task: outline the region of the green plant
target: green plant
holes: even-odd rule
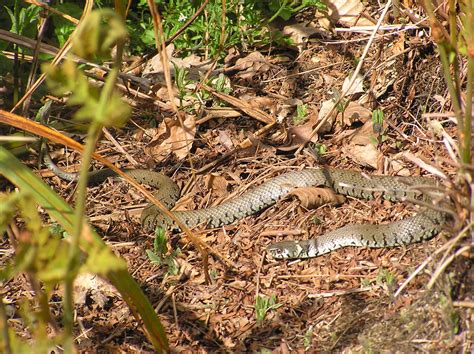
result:
[[[347,107],[349,103],[349,101],[347,98],[343,97],[341,97],[341,93],[337,90],[335,90],[333,96],[332,101],[336,103],[336,105],[335,107],[338,112],[343,113]]]
[[[302,9],[311,6],[325,8],[321,0],[286,1],[273,0],[269,2],[261,2],[253,0],[231,1],[226,3],[225,23],[222,23],[222,1],[210,0],[203,11],[173,42],[182,57],[198,51],[205,56],[212,57],[225,55],[225,50],[235,45],[243,47],[259,45],[266,45],[274,41],[279,42],[285,40],[280,33],[269,31],[265,26],[279,16],[287,20],[291,16]],[[153,22],[149,14],[147,1],[141,0],[132,6],[127,23],[131,37],[131,49],[139,54],[155,43],[154,35]],[[156,2],[162,18],[165,37],[169,38],[182,28],[185,22],[193,16],[201,5],[202,1],[175,0],[169,1],[160,0]],[[223,25],[225,30],[225,41],[221,49],[221,29]]]
[[[178,96],[181,102],[181,104],[186,95],[186,86],[191,82],[187,78],[189,71],[187,68],[181,68],[174,63],[173,63],[175,78],[175,83],[178,90]]]
[[[303,341],[305,349],[307,350],[311,347],[314,330],[313,325],[310,325],[308,329],[306,331],[304,335]]]
[[[297,125],[298,124],[302,123],[306,118],[308,114],[308,106],[305,104],[299,104],[301,105],[297,105],[296,114],[293,119],[293,123]]]
[[[383,142],[387,140],[388,136],[387,135],[384,131],[383,126],[384,119],[384,115],[383,111],[379,109],[375,109],[372,113],[373,132],[377,135],[374,136],[370,135],[369,138],[372,143],[376,146]]]
[[[179,272],[179,268],[175,260],[175,258],[180,252],[179,248],[173,251],[170,255],[165,255],[168,251],[166,234],[164,229],[159,227],[155,232],[155,237],[153,245],[153,250],[146,249],[146,253],[151,262],[155,264],[160,265],[165,264],[168,268],[169,274],[173,275],[177,275]]]
[[[279,308],[282,305],[276,303],[276,295],[271,295],[270,297],[257,295],[256,299],[255,308],[257,323],[262,323],[264,320],[268,311]]]
[[[276,17],[280,17],[284,20],[289,20],[292,15],[307,7],[316,7],[320,9],[326,9],[326,5],[320,0],[269,0],[268,5],[269,9],[274,12],[273,16],[269,20],[268,22],[272,22]]]
[[[319,143],[315,143],[313,146],[317,153],[321,156],[327,153],[327,146],[324,144]]]
[[[390,272],[386,269],[382,268],[380,268],[376,279],[376,283],[380,286],[384,288],[390,295],[393,291],[394,287],[396,284],[396,279],[395,275]]]

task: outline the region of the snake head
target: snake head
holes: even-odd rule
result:
[[[290,259],[305,258],[306,249],[297,241],[282,241],[269,245],[267,248],[267,252],[275,259]]]

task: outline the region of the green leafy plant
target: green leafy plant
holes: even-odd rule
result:
[[[274,12],[274,15],[270,18],[269,22],[272,22],[276,17],[280,17],[284,20],[288,20],[296,13],[307,7],[316,7],[320,9],[326,9],[326,5],[322,1],[318,0],[302,0],[304,1],[296,0],[269,0],[268,5],[269,9]]]
[[[299,104],[301,105],[297,105],[296,114],[293,119],[293,123],[297,125],[298,124],[302,123],[306,118],[308,114],[308,106],[305,104]]]
[[[372,113],[373,132],[377,135],[373,136],[368,137],[372,143],[373,144],[377,146],[378,145],[383,142],[387,140],[388,137],[383,128],[384,116],[384,115],[383,111],[379,109],[375,109]]]
[[[395,275],[390,272],[386,269],[382,268],[380,268],[376,279],[376,283],[380,286],[384,288],[387,293],[387,294],[391,295],[393,292],[394,288],[396,284],[396,279]]]
[[[310,325],[310,326],[307,330],[304,335],[303,341],[305,349],[307,350],[311,347],[314,330],[313,325]]]
[[[173,250],[171,254],[167,255],[168,250],[166,234],[163,228],[160,227],[156,229],[153,247],[153,250],[146,249],[146,253],[151,262],[158,265],[162,265],[165,264],[168,268],[168,272],[172,275],[177,275],[179,272],[179,268],[176,261],[175,262],[175,257],[179,254],[180,250],[179,248]]]
[[[282,304],[277,304],[276,295],[271,295],[270,297],[257,295],[256,299],[255,308],[257,323],[262,323],[264,320],[268,311],[279,308]]]

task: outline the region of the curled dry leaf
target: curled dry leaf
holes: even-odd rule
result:
[[[319,111],[318,118],[318,124],[323,119],[329,114],[331,115],[326,119],[324,124],[320,127],[319,133],[323,134],[331,131],[334,124],[337,112],[337,110],[333,109],[335,101],[331,100],[327,100],[322,102],[321,107]]]
[[[117,291],[114,287],[105,281],[101,278],[94,274],[89,273],[85,273],[80,275],[75,279],[74,284],[74,294],[76,298],[77,303],[81,304],[85,304],[88,296],[102,309],[107,302],[109,297],[114,296],[118,296]]]
[[[277,106],[276,100],[268,96],[260,97],[253,95],[248,94],[244,94],[240,96],[239,95],[239,99],[249,104],[251,107],[271,112],[271,114],[275,114],[276,108],[276,104]]]
[[[368,166],[377,169],[379,161],[381,161],[382,155],[373,144],[371,137],[375,138],[373,131],[373,125],[372,120],[368,120],[363,126],[355,130],[351,137],[349,139],[349,143],[343,147],[343,152],[355,162],[363,166]]]
[[[298,50],[301,52],[304,48],[310,37],[318,33],[316,29],[312,27],[306,26],[300,23],[295,23],[297,24],[292,24],[284,27],[282,33],[290,38]]]
[[[245,57],[237,60],[235,65],[232,68],[232,70],[242,71],[236,75],[243,79],[248,80],[257,74],[266,72],[271,69],[271,65],[265,57],[258,51],[254,51]]]
[[[212,65],[212,60],[202,61],[201,57],[193,54],[185,58],[172,57],[175,45],[171,44],[166,48],[167,56],[170,62],[170,73],[173,78],[175,74],[175,66],[181,69],[188,69],[188,79],[195,81],[200,79],[200,77],[210,69]],[[148,61],[143,71],[143,75],[149,79],[154,83],[165,83],[162,63],[160,54],[157,54]]]
[[[219,133],[218,139],[221,144],[228,150],[232,150],[234,147],[234,145],[227,131],[221,130],[219,130],[218,135]]]
[[[182,127],[178,119],[166,118],[163,121],[158,127],[156,136],[145,149],[145,151],[158,161],[163,161],[171,152],[180,160],[184,159],[188,154],[192,146],[196,130],[195,120],[194,115],[186,114]]]
[[[322,0],[326,5],[328,9],[327,13],[329,13],[327,17],[332,24],[340,23],[341,25],[349,27],[356,26],[373,26],[374,22],[362,16],[362,14],[365,10],[364,6],[360,0]],[[321,19],[319,21],[324,28],[329,28],[329,24],[326,19]]]
[[[305,187],[303,188],[298,188],[287,195],[289,196],[293,196],[299,199],[302,206],[308,209],[313,209],[323,205],[330,204],[328,205],[336,206],[341,204],[345,202],[345,197],[341,195],[335,193],[332,189],[328,188],[312,187]]]
[[[207,189],[212,190],[214,194],[218,197],[227,196],[228,194],[228,187],[229,183],[226,179],[225,177],[212,173],[205,177],[205,180]]]
[[[360,122],[365,123],[372,118],[372,111],[364,107],[358,103],[351,101],[346,108],[343,113],[338,112],[337,117],[337,121],[343,121],[344,125],[349,126],[356,122]]]
[[[363,76],[359,73],[350,87],[349,86],[350,82],[352,79],[352,75],[346,77],[343,83],[342,90],[345,94],[345,96],[348,96],[353,95],[358,93],[362,93],[364,92],[363,85]]]
[[[315,112],[311,112],[308,117],[309,119],[303,124],[297,125],[289,128],[288,131],[289,141],[287,146],[281,146],[277,149],[283,152],[291,152],[299,148],[301,144],[305,144],[308,140],[314,143],[318,142],[318,134],[311,135],[313,130],[317,123],[317,116]]]

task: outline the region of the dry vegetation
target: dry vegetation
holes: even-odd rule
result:
[[[88,190],[86,213],[112,250],[126,260],[129,270],[153,305],[166,331],[171,348],[176,351],[225,352],[262,351],[266,348],[275,352],[384,351],[418,351],[471,352],[473,342],[474,270],[470,237],[457,236],[464,223],[446,225],[446,231],[425,243],[390,249],[371,249],[347,248],[311,260],[284,262],[271,260],[264,252],[266,246],[276,240],[309,238],[350,223],[383,223],[400,219],[415,212],[416,206],[379,200],[368,201],[349,199],[340,207],[322,206],[310,211],[301,207],[297,200],[285,200],[257,215],[218,229],[197,228],[194,233],[223,256],[230,266],[216,256],[209,259],[210,284],[206,283],[201,254],[183,236],[170,234],[169,249],[180,250],[171,260],[173,266],[152,264],[145,251],[153,249],[153,235],[145,233],[137,218],[146,200],[124,181],[110,180]],[[122,168],[140,166],[156,169],[172,177],[183,189],[180,208],[193,209],[218,204],[230,194],[235,195],[271,177],[293,169],[323,165],[389,175],[430,175],[423,162],[444,173],[454,182],[459,171],[446,148],[450,138],[456,140],[456,125],[450,114],[450,100],[429,28],[422,22],[415,30],[401,31],[374,40],[362,66],[363,89],[346,96],[343,101],[353,104],[344,115],[338,114],[324,132],[311,138],[310,133],[318,123],[323,104],[343,91],[343,82],[350,78],[367,43],[367,34],[352,32],[331,33],[320,28],[312,10],[297,15],[292,24],[317,29],[297,47],[260,49],[258,54],[232,52],[226,57],[224,68],[233,89],[231,96],[280,120],[273,128],[258,134],[265,124],[251,115],[202,107],[186,116],[187,132],[162,123],[164,118],[176,117],[166,94],[159,90],[140,96],[132,94],[126,96],[134,108],[131,120],[121,129],[109,129],[113,139],[106,135],[99,140],[97,151]],[[82,277],[76,281],[76,344],[79,351],[154,351],[135,318],[114,288],[97,278]],[[29,338],[28,330],[17,314],[21,300],[31,298],[31,288],[27,277],[18,277],[3,284],[2,294],[12,312],[7,323],[24,338]],[[46,168],[37,173],[72,205],[75,186],[56,177]],[[53,157],[65,168],[77,170],[80,154],[57,147],[52,149]],[[269,309],[263,321],[256,321],[255,304],[257,296],[274,297],[276,306]],[[61,289],[57,289],[49,299],[53,317],[61,318]],[[12,238],[3,237],[1,263],[5,264],[14,255]],[[384,117],[380,135],[373,131],[372,111],[380,109]],[[55,120],[68,119],[71,111],[57,105],[52,114]],[[192,145],[173,149],[173,142],[191,139]],[[308,110],[298,125],[297,105]],[[31,155],[23,161],[34,169],[36,158]],[[455,195],[464,192],[447,183],[447,190]],[[312,141],[298,154],[293,154],[308,138]],[[19,235],[20,225],[11,229],[10,235]],[[152,101],[157,98],[162,101],[160,110]],[[250,147],[239,148],[249,137]],[[183,102],[197,106],[194,99]]]

